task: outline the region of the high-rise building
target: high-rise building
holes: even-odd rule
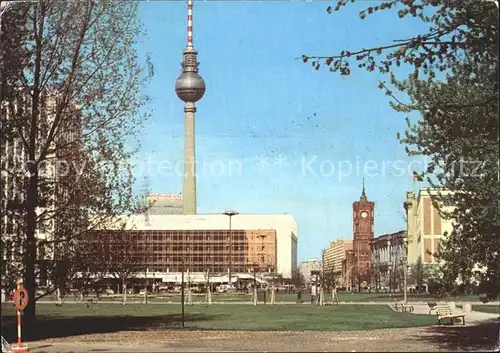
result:
[[[55,234],[68,234],[64,231],[75,232],[73,221],[76,211],[74,206],[78,199],[74,181],[77,177],[77,168],[71,168],[81,162],[81,111],[78,105],[70,103],[63,119],[59,119],[55,135],[49,137],[50,129],[56,122],[59,94],[40,94],[39,112],[34,146],[38,175],[37,217],[35,235],[37,241],[37,262],[39,278],[43,284],[45,280],[47,262],[56,259],[58,251],[56,244],[64,243],[53,239]],[[18,123],[22,128],[11,131],[1,139],[0,149],[2,150],[1,169],[1,181],[0,225],[2,245],[3,274],[7,274],[9,265],[14,270],[20,269],[16,262],[21,260],[24,250],[19,239],[26,232],[23,209],[26,201],[28,167],[31,160],[28,153],[29,133],[28,126],[21,121],[31,109],[32,100],[30,96],[19,91],[16,103],[12,106],[4,104],[0,106],[0,113],[6,125],[17,119],[13,126]],[[47,151],[42,159],[43,149]],[[17,277],[22,276],[18,272]]]
[[[371,263],[371,249],[374,233],[374,202],[368,200],[365,190],[364,179],[363,182],[363,188],[360,200],[353,203],[353,253],[354,259],[351,258],[351,264],[354,260],[354,275],[358,282],[368,280]]]
[[[341,238],[336,239],[338,240],[330,242],[330,247],[324,250],[324,271],[329,272],[338,273],[342,276],[342,264],[346,257],[346,252],[353,250],[353,244],[352,240],[344,240]]]
[[[185,103],[184,107],[185,117],[185,145],[183,195],[183,204],[184,214],[192,215],[197,213],[196,190],[195,149],[195,116],[196,108],[195,103],[202,98],[205,92],[205,83],[202,77],[198,73],[198,65],[197,56],[198,52],[194,50],[193,41],[193,23],[192,19],[193,13],[193,4],[192,0],[188,0],[187,46],[183,52],[182,74],[178,78],[175,85],[175,91],[179,98]]]

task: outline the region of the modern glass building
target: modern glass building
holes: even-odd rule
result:
[[[261,215],[239,214],[232,217],[231,228],[229,228],[229,216],[218,214],[208,215],[151,215],[146,218],[142,215],[134,215],[130,217],[124,217],[112,227],[95,231],[95,236],[87,239],[87,243],[81,243],[81,260],[94,258],[107,264],[108,267],[126,267],[145,276],[166,277],[168,273],[187,271],[191,273],[203,273],[208,271],[215,274],[247,274],[255,271],[278,274],[290,279],[293,271],[297,266],[297,226],[291,215]]]

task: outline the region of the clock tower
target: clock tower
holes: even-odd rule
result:
[[[368,281],[371,262],[371,258],[372,242],[374,238],[374,202],[368,200],[365,190],[364,179],[363,180],[363,187],[360,200],[353,203],[353,248],[355,277],[360,281]]]

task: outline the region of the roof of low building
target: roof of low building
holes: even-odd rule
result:
[[[126,222],[125,229],[150,230],[212,230],[229,229],[229,216],[222,214],[175,215],[149,215],[146,222],[146,217],[140,214],[136,214],[131,216],[122,216],[119,223]],[[297,237],[297,225],[291,214],[238,214],[231,217],[231,229],[236,230],[247,230],[264,229],[287,230],[293,232]]]

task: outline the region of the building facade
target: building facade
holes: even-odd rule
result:
[[[408,223],[407,222],[408,245],[408,264],[415,264],[420,256],[424,264],[434,264],[440,261],[433,255],[439,251],[440,242],[446,233],[450,233],[453,229],[453,225],[451,220],[444,219],[439,212],[440,205],[431,198],[439,193],[438,189],[420,188],[417,198],[413,191],[407,192],[407,196],[404,205],[406,211]],[[448,207],[443,211],[452,211]],[[449,192],[441,190],[444,194]]]
[[[406,242],[406,231],[399,231],[394,233],[386,234],[376,237],[373,242],[372,249],[372,264],[371,268],[372,276],[372,286],[377,290],[385,290],[392,291],[399,290],[402,284],[402,272],[407,261]]]
[[[299,271],[302,276],[304,279],[304,283],[307,287],[308,286],[310,285],[313,278],[312,279],[311,272],[314,271],[321,271],[322,267],[322,263],[320,259],[310,259],[301,263],[299,267]]]
[[[343,264],[346,258],[346,253],[353,250],[353,240],[344,240],[341,238],[336,239],[338,240],[330,242],[330,247],[324,250],[324,268],[325,272],[337,273],[342,277]]]
[[[85,255],[93,259],[104,259],[103,267],[112,268],[118,266],[126,267],[135,273],[147,272],[164,273],[188,271],[193,272],[209,272],[213,274],[226,273],[231,266],[233,273],[248,273],[257,268],[260,272],[274,272],[276,268],[276,230],[218,230],[117,230],[101,231],[88,240],[93,242],[92,246],[84,246],[83,249],[90,249],[94,251]]]
[[[37,278],[42,284],[46,281],[48,264],[56,259],[60,251],[54,238],[56,234],[63,234],[68,228],[73,231],[69,219],[75,220],[74,206],[80,198],[79,189],[74,186],[78,176],[76,166],[86,165],[82,162],[83,154],[81,145],[82,125],[81,106],[69,102],[62,117],[57,121],[60,95],[54,93],[40,94],[36,132],[35,136],[30,136],[29,125],[23,121],[32,111],[32,98],[29,94],[20,92],[14,105],[0,104],[0,113],[6,126],[14,119],[13,126],[19,125],[20,129],[14,129],[1,138],[0,145],[2,151],[0,183],[0,230],[2,257],[2,279],[1,283],[2,287],[15,286],[15,280],[23,277],[23,268],[19,264],[23,262],[25,241],[19,241],[26,237],[25,210],[27,192],[28,168],[34,166],[30,161],[28,150],[31,143],[31,137],[34,137],[34,148],[35,159],[38,159],[36,167],[38,174],[38,191],[36,212],[37,216],[35,234],[37,242],[36,258]],[[55,126],[57,131],[50,135],[51,128]],[[46,149],[46,154],[41,153]],[[72,217],[66,217],[69,213]]]
[[[147,220],[142,214],[123,218],[123,232],[129,233],[137,249],[133,251],[141,269],[164,273],[180,271],[181,266],[193,272],[204,272],[208,270],[218,273],[229,272],[230,266],[233,273],[247,273],[256,266],[266,271],[272,271],[286,278],[291,278],[293,269],[297,268],[297,225],[291,215],[259,215],[239,214],[232,217],[232,226],[229,230],[229,217],[218,214],[207,215],[150,215]]]

